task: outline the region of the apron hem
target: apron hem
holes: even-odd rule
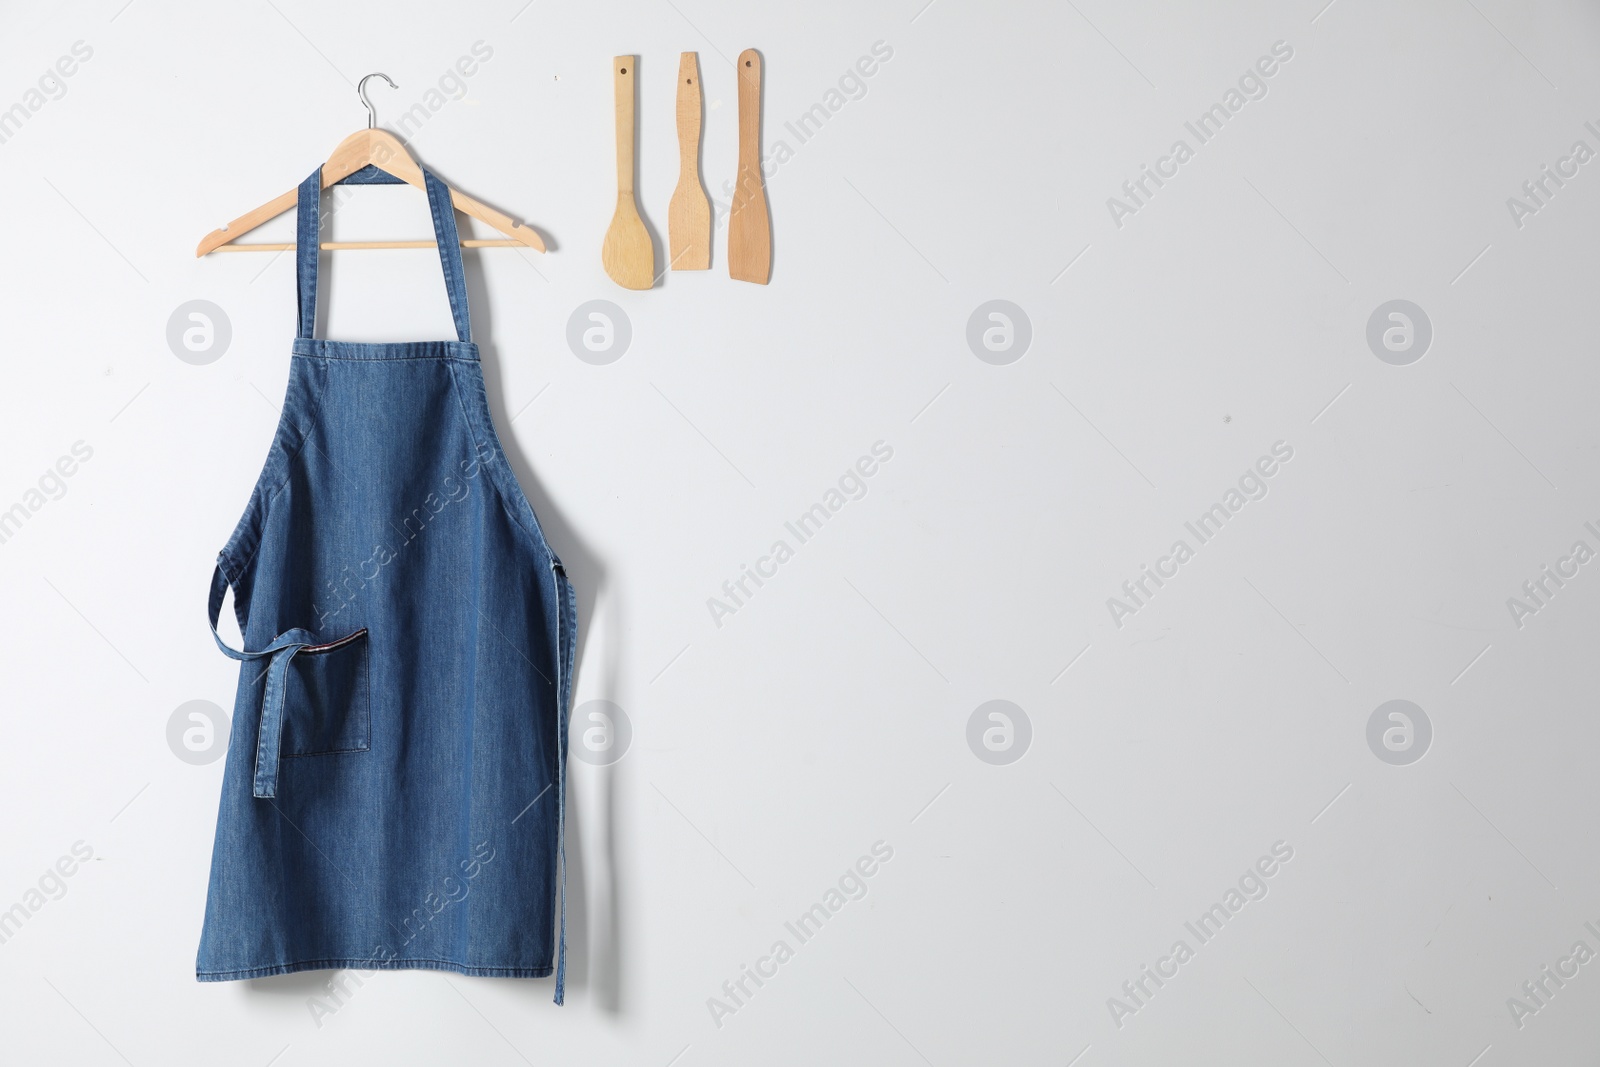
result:
[[[224,971],[196,971],[196,981],[224,981],[254,979],[309,970],[355,968],[366,970],[392,970],[421,969],[446,971],[477,977],[543,978],[551,976],[552,967],[499,967],[468,965],[449,960],[396,958],[382,959],[360,958],[335,958],[299,961],[268,966]]]

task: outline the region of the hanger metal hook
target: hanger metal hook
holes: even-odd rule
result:
[[[376,128],[376,114],[374,106],[368,99],[365,92],[365,84],[371,77],[379,77],[389,84],[391,88],[398,88],[397,84],[386,74],[379,72],[374,72],[364,76],[358,83],[358,95],[369,114],[368,130]]]

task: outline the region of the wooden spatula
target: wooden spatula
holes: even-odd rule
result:
[[[669,205],[669,241],[672,270],[708,270],[710,265],[711,218],[709,201],[701,182],[699,164],[702,117],[702,94],[696,52],[681,53],[677,92],[676,116],[680,153],[680,176]]]
[[[760,159],[762,60],[756,49],[746,49],[737,59],[739,132],[738,174],[729,220],[729,270],[731,278],[767,285],[771,263],[771,240],[769,218]]]
[[[617,181],[618,191],[616,209],[604,240],[602,254],[604,269],[619,285],[629,289],[646,290],[652,288],[654,272],[654,246],[637,208],[634,185],[635,173],[634,147],[635,137],[636,56],[617,56],[614,62]]]

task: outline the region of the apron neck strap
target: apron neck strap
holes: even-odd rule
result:
[[[298,314],[297,337],[308,339],[314,336],[318,291],[320,239],[321,166],[299,185],[296,239]],[[449,187],[424,169],[423,174],[448,296],[459,341],[471,343],[470,314],[458,233]],[[358,177],[373,169],[369,167],[357,172],[351,184],[388,184],[374,176]]]

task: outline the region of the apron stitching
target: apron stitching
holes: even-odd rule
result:
[[[296,353],[290,358],[330,362],[337,360],[341,362],[428,362],[477,363],[481,360],[472,357],[451,355],[385,356],[366,357],[341,354],[337,356]],[[348,344],[355,345],[368,344],[373,342],[349,342],[329,341],[322,339],[325,344]],[[420,342],[426,344],[462,344],[462,342]],[[477,348],[476,343],[469,343],[472,347]]]
[[[232,976],[244,977],[279,971],[285,968],[308,969],[325,969],[328,965],[359,964],[374,964],[380,969],[417,969],[403,965],[420,964],[442,964],[468,971],[491,973],[498,976],[550,977],[552,966],[504,967],[469,964],[462,961],[429,957],[334,957],[305,960],[294,960],[248,968],[224,970],[196,970],[199,976],[221,977]]]

